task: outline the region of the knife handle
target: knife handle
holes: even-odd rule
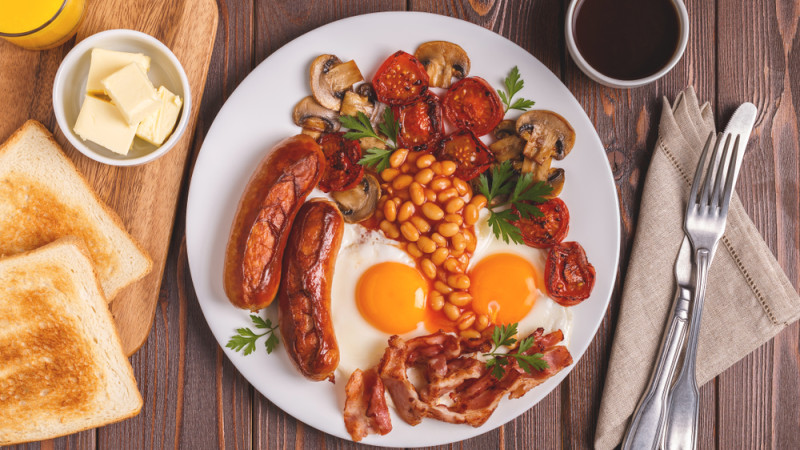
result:
[[[685,339],[688,318],[689,300],[691,293],[688,289],[677,287],[671,319],[667,321],[666,328],[663,335],[658,359],[650,378],[649,385],[636,408],[622,445],[622,450],[659,449],[662,434],[667,417],[668,401],[667,396],[668,388],[676,370]]]
[[[665,434],[665,449],[670,450],[692,450],[697,448],[699,409],[699,390],[696,377],[696,354],[703,306],[707,282],[708,270],[712,256],[706,248],[699,248],[695,254],[696,286],[692,305],[690,325],[683,364],[680,372],[669,394],[669,420]]]

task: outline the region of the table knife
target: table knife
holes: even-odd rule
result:
[[[678,364],[686,336],[689,309],[693,286],[692,281],[691,245],[688,238],[684,237],[674,267],[676,286],[671,315],[667,321],[655,367],[651,375],[648,387],[637,405],[622,445],[623,450],[658,449],[667,417],[668,403],[667,394]]]

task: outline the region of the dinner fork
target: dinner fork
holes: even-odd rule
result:
[[[671,414],[665,435],[665,449],[695,449],[697,444],[697,425],[699,413],[699,392],[696,379],[696,354],[702,310],[707,282],[708,269],[719,241],[725,230],[729,204],[742,159],[740,155],[740,135],[720,134],[715,137],[713,131],[709,136],[700,158],[691,189],[685,216],[684,229],[692,244],[695,266],[695,287],[691,312],[689,333],[682,368],[670,393],[669,409]]]

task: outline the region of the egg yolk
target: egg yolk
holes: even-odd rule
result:
[[[487,315],[493,324],[508,324],[518,322],[524,318],[531,310],[538,295],[536,270],[531,263],[520,256],[508,253],[500,253],[486,256],[474,266],[470,273],[471,283],[470,292],[473,296],[472,307],[476,313]]]
[[[358,281],[356,289],[356,301],[359,311],[366,321],[381,331],[390,334],[403,334],[414,330],[425,317],[427,290],[427,283],[418,270],[401,263],[391,262],[385,262],[373,266],[366,270]]]

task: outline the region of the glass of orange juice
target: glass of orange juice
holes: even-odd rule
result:
[[[75,34],[83,16],[86,0],[0,0],[0,37],[12,43],[27,49],[40,50],[56,47],[64,43]]]

